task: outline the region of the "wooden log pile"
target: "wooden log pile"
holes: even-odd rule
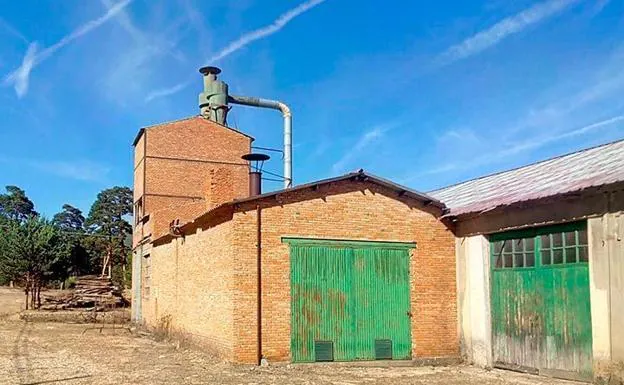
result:
[[[79,277],[76,282],[74,289],[67,292],[55,295],[48,295],[42,294],[42,304],[40,309],[45,310],[69,310],[73,309],[103,311],[121,307],[127,306],[127,302],[122,296],[122,290],[111,282],[110,278],[92,275]]]

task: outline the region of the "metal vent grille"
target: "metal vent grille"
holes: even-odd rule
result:
[[[382,339],[380,340],[375,340],[375,360],[392,360],[392,341],[388,339]]]
[[[316,341],[314,346],[315,350],[315,362],[329,362],[334,361],[333,348],[333,341]]]

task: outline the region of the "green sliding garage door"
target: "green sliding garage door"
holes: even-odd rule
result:
[[[490,236],[492,268],[491,297],[493,358],[496,366],[566,378],[592,380],[592,346],[588,262],[588,250],[586,222],[498,234]]]
[[[290,244],[292,305],[291,340],[292,358],[294,362],[369,360],[382,359],[411,359],[409,268],[410,249],[416,246],[410,243],[322,241],[299,239],[284,239]]]

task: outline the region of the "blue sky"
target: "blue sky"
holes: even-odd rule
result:
[[[232,93],[282,100],[292,107],[294,119],[294,178],[296,184],[340,174],[360,168],[424,191],[624,137],[624,3],[620,0],[415,1],[273,0],[202,1],[198,0],[97,0],[35,1],[2,1],[0,8],[0,185],[15,184],[25,189],[40,211],[51,217],[66,202],[87,211],[99,190],[110,186],[132,184],[132,141],[139,127],[197,114],[197,95],[203,86],[197,68],[210,63],[220,66]],[[254,136],[258,146],[282,147],[281,117],[277,112],[234,106],[228,123]],[[278,156],[267,164],[268,171],[283,172]],[[267,182],[264,190],[280,188],[280,183]]]

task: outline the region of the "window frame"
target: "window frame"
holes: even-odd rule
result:
[[[540,268],[564,268],[567,266],[574,266],[588,264],[589,260],[589,251],[587,227],[587,221],[569,222],[568,223],[517,230],[510,231],[492,234],[488,236],[490,244],[490,262],[492,270],[501,271],[526,270]],[[533,255],[534,261],[533,266],[526,266],[527,262],[526,243],[523,243],[523,266],[516,266],[516,262],[515,257],[516,253],[515,244],[513,241],[530,239],[533,238]],[[502,261],[502,266],[496,266],[496,259],[498,256],[495,252],[495,243],[503,241],[512,241],[511,260],[513,266],[506,266],[505,261],[504,242],[501,248],[500,254]],[[561,246],[553,246],[552,234],[561,234],[562,239]],[[562,250],[562,263],[553,263],[554,251]],[[574,232],[575,236],[575,246],[567,245],[567,233]],[[575,261],[568,261],[567,250],[573,248],[575,251]],[[549,235],[549,248],[542,248],[542,236]],[[550,263],[543,263],[543,251],[550,251]],[[585,260],[581,260],[581,249],[585,249]],[[583,244],[581,238],[583,231],[587,238]]]

